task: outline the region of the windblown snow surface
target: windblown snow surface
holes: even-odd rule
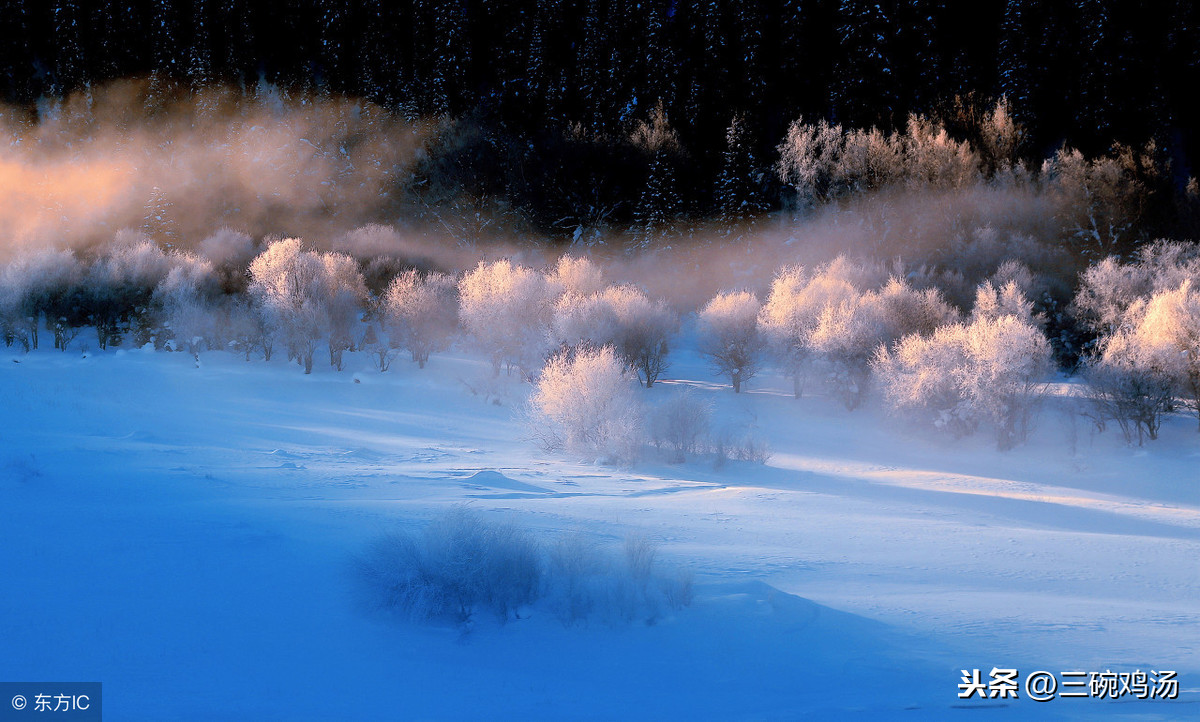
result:
[[[870,408],[849,413],[819,393],[794,401],[785,380],[766,376],[736,396],[693,355],[677,353],[667,381],[644,393],[651,400],[686,384],[714,403],[716,424],[754,430],[774,451],[767,464],[644,461],[628,471],[544,454],[531,445],[518,416],[529,387],[507,377],[492,382],[488,365],[461,355],[434,357],[425,371],[400,360],[385,374],[356,353],[343,373],[320,367],[309,377],[283,360],[246,362],[225,352],[203,354],[198,368],[189,355],[136,350],[91,353],[44,351],[0,354],[0,680],[101,681],[106,715],[113,720],[587,719],[1064,718],[1194,719],[1200,715],[1200,444],[1194,418],[1171,418],[1158,441],[1137,449],[1064,413],[1060,399],[1045,404],[1034,440],[1012,452],[998,453],[985,435],[955,442],[916,432]],[[356,590],[352,561],[371,540],[393,530],[414,530],[462,502],[489,518],[511,520],[547,540],[567,530],[616,544],[632,531],[658,541],[660,557],[695,572],[694,603],[651,624],[589,621],[569,626],[533,607],[506,624],[484,618],[466,628],[418,624],[376,611]],[[957,699],[963,669],[1033,671],[1177,670],[1182,691],[1177,701],[1060,699]]]

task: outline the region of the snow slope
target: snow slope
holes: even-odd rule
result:
[[[0,679],[102,681],[109,719],[793,719],[801,715],[924,719],[975,716],[981,706],[1010,717],[1175,719],[1200,716],[1200,437],[1186,417],[1168,421],[1161,440],[1138,450],[1062,415],[1057,401],[1043,411],[1037,439],[1011,453],[998,453],[985,436],[956,442],[930,438],[867,409],[848,413],[820,396],[795,401],[781,379],[758,379],[736,397],[685,352],[648,399],[688,384],[714,402],[719,423],[760,434],[775,451],[767,465],[645,462],[628,471],[546,456],[525,440],[518,412],[527,389],[513,379],[490,380],[487,365],[463,356],[434,357],[424,372],[402,361],[382,375],[356,354],[342,373],[205,353],[199,369],[187,355],[134,350],[82,355],[45,351],[0,355]],[[546,539],[568,529],[616,543],[632,530],[659,540],[661,556],[696,571],[694,605],[652,626],[591,622],[569,627],[535,609],[505,625],[481,620],[468,631],[412,624],[378,613],[356,591],[351,562],[371,539],[392,529],[417,529],[441,510],[463,501],[486,514],[512,519]],[[1178,670],[1183,691],[1178,701],[958,701],[961,668],[1023,670]]]

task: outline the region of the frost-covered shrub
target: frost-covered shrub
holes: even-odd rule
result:
[[[680,609],[690,604],[692,599],[692,576],[684,570],[664,567],[657,559],[657,544],[647,536],[635,533],[627,536],[619,550],[602,547],[591,538],[580,533],[570,533],[560,537],[548,547],[543,587],[546,603],[559,620],[568,625],[591,619],[612,623],[653,622],[665,612]]]
[[[1086,364],[1085,377],[1088,383],[1085,394],[1091,405],[1091,417],[1102,431],[1108,421],[1116,421],[1127,442],[1132,443],[1136,439],[1140,446],[1146,438],[1156,440],[1163,414],[1170,410],[1174,394],[1174,386],[1169,369],[1162,365],[1163,358],[1149,351],[1133,331],[1122,330],[1103,340],[1101,353]]]
[[[410,352],[413,361],[417,362],[420,368],[424,368],[431,352],[439,352],[448,348],[458,327],[458,293],[455,279],[447,274],[435,272],[421,274],[414,270],[410,270],[394,278],[380,302],[381,316],[390,336],[391,343]]]
[[[188,254],[174,254],[172,260],[174,265],[165,277],[154,290],[153,299],[159,307],[172,334],[177,348],[184,348],[195,357],[203,344],[212,346],[219,333],[219,318],[215,311],[215,301],[220,289],[218,279],[211,262],[206,259]]]
[[[544,275],[505,259],[490,263],[482,262],[459,281],[460,319],[465,330],[470,334],[478,348],[490,358],[496,376],[503,364],[521,369],[527,373],[536,368],[546,349],[546,339],[557,294]]]
[[[735,393],[740,392],[742,384],[756,376],[765,340],[758,330],[757,320],[762,305],[754,294],[745,291],[719,292],[699,313],[698,324],[700,352],[709,359],[716,374],[729,377]]]
[[[455,507],[431,523],[420,535],[394,534],[378,539],[358,562],[358,570],[371,598],[384,607],[420,621],[444,620],[459,624],[468,624],[479,612],[490,612],[505,621],[522,606],[532,603],[537,597],[541,580],[541,564],[538,546],[529,534],[512,524],[491,521],[464,507]]]
[[[714,469],[722,469],[729,460],[759,464],[765,464],[771,457],[770,445],[754,431],[744,428],[729,427],[721,430],[713,435],[710,445],[710,450],[713,456]]]
[[[1012,316],[1030,325],[1038,325],[1033,310],[1033,306],[1015,279],[1010,279],[997,287],[991,280],[985,281],[977,287],[975,301],[972,311],[972,317],[976,319],[996,319],[1002,316]]]
[[[611,347],[560,352],[550,359],[536,383],[529,406],[529,426],[534,437],[546,451],[562,450],[616,463],[631,463],[637,458],[642,442],[642,412],[632,385],[633,379],[626,364]]]
[[[1146,207],[1150,192],[1144,180],[1147,170],[1155,168],[1153,145],[1141,152],[1118,144],[1110,154],[1089,159],[1077,150],[1065,146],[1043,164],[1042,173],[1047,195],[1053,200],[1062,232],[1074,241],[1076,247],[1083,255],[1101,257],[1121,250],[1131,241],[1139,220]]]
[[[160,247],[143,234],[130,231],[119,231],[109,246],[90,265],[80,284],[81,303],[91,324],[96,330],[98,344],[101,349],[120,342],[124,331],[133,320],[146,314],[154,288],[167,276],[172,263]]]
[[[996,429],[998,445],[1001,449],[1009,449],[1027,438],[1043,383],[1051,368],[1049,344],[1037,328],[1013,315],[1004,315],[997,317],[978,317],[968,324],[952,324],[939,328],[930,336],[910,333],[892,348],[881,347],[873,363],[888,404],[896,411],[915,416],[956,436],[972,433],[984,421]]]
[[[1091,265],[1083,272],[1074,302],[1075,313],[1084,325],[1099,334],[1111,334],[1121,327],[1126,312],[1139,299],[1148,296],[1153,290],[1152,271],[1148,268],[1140,265],[1120,263],[1115,257],[1109,257]]]
[[[3,326],[6,343],[18,342],[28,349],[38,349],[42,317],[51,327],[67,321],[68,312],[63,303],[69,290],[78,283],[83,270],[72,250],[37,249],[20,252],[7,261],[0,273],[0,322]]]
[[[935,288],[919,292],[898,279],[892,279],[882,290],[863,293],[824,307],[810,336],[810,345],[829,363],[831,370],[829,381],[835,394],[840,397],[848,409],[855,409],[866,395],[872,362],[878,349],[910,333],[925,334],[957,317],[956,312],[943,301]]]
[[[555,267],[548,277],[549,282],[563,293],[574,294],[580,296],[585,296],[601,292],[605,285],[602,270],[588,258],[564,255],[558,261]]]
[[[619,549],[603,546],[581,533],[566,533],[540,546],[529,533],[510,523],[489,520],[472,510],[458,505],[441,515],[418,534],[396,533],[377,539],[355,562],[369,602],[414,621],[471,625],[481,613],[490,613],[503,622],[517,615],[521,608],[531,605],[546,609],[567,625],[591,619],[609,623],[653,622],[668,611],[681,609],[692,601],[692,577],[687,571],[664,566],[657,558],[657,544],[644,535],[630,534]]]
[[[666,400],[655,406],[650,414],[651,439],[656,447],[668,449],[670,462],[685,462],[688,456],[700,453],[705,449],[712,413],[711,405],[688,389],[673,394]]]

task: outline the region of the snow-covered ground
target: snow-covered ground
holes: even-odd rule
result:
[[[1114,430],[1100,435],[1050,401],[1030,444],[1001,454],[986,436],[954,441],[929,437],[868,408],[850,413],[818,394],[794,401],[784,379],[758,378],[739,396],[717,382],[695,356],[681,351],[650,400],[689,384],[714,403],[718,424],[754,430],[774,452],[766,466],[742,462],[665,464],[652,456],[629,471],[546,456],[527,441],[517,414],[528,388],[514,380],[489,381],[490,367],[465,355],[435,356],[423,372],[402,359],[383,375],[356,353],[341,374],[320,366],[308,377],[294,366],[208,352],[197,369],[189,355],[133,350],[87,353],[0,354],[0,680],[102,681],[109,719],[794,719],[801,716],[931,718],[1007,717],[1176,719],[1200,717],[1200,438],[1193,418],[1171,418],[1158,442],[1130,449]],[[483,514],[514,520],[546,540],[567,529],[616,543],[633,530],[660,542],[660,556],[696,572],[694,604],[651,626],[589,622],[569,627],[535,609],[505,625],[483,619],[468,630],[418,625],[374,612],[357,592],[351,561],[373,539],[393,529],[415,530],[447,508],[465,502]],[[958,700],[961,669],[1032,671],[1178,670],[1181,693],[1178,701],[1118,700]]]

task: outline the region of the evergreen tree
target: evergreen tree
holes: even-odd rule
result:
[[[1033,40],[1030,33],[1035,31],[1029,26],[1026,15],[1026,0],[1007,0],[1001,28],[999,52],[999,90],[1012,107],[1014,116],[1025,126],[1030,127],[1034,124],[1036,111],[1032,103],[1035,86],[1032,71]]]
[[[31,39],[32,19],[30,15],[29,0],[3,0],[0,4],[0,36],[6,40],[0,44],[0,67],[5,75],[0,80],[4,85],[2,89],[8,101],[29,101],[37,94],[34,78],[35,60]]]
[[[210,32],[211,21],[210,16],[209,0],[193,0],[193,11],[191,20],[192,34],[187,72],[189,79],[194,87],[199,87],[211,83],[213,79],[212,52]]]
[[[651,155],[646,181],[635,208],[630,250],[641,250],[650,247],[655,240],[667,235],[682,214],[683,204],[679,192],[675,166],[675,157],[679,152],[679,143],[677,135],[670,125],[663,106],[659,104],[651,115],[649,122],[640,125],[634,136],[635,142],[647,150]]]
[[[55,0],[51,6],[52,22],[55,43],[54,70],[51,92],[60,98],[86,82],[87,61],[82,41],[81,12],[77,0]]]
[[[894,123],[900,110],[896,95],[897,81],[891,49],[892,36],[896,30],[892,18],[883,4],[862,0],[841,0],[838,17],[841,40],[835,72],[834,118],[843,124],[855,127],[881,126],[887,128]]]
[[[762,190],[763,169],[759,166],[753,151],[753,139],[744,117],[734,116],[726,132],[726,146],[722,156],[722,169],[716,187],[716,204],[723,234],[728,235],[744,228],[767,209]]]

